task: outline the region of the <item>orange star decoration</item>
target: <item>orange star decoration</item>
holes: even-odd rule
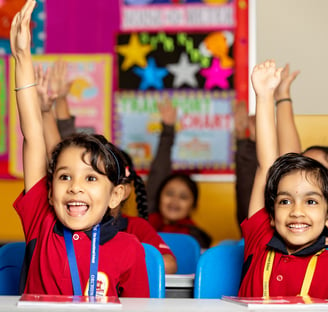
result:
[[[146,45],[140,44],[137,34],[133,33],[130,37],[129,43],[125,45],[121,45],[116,47],[117,52],[125,57],[121,67],[122,70],[127,70],[134,65],[136,65],[140,67],[145,67],[147,64],[146,56],[152,49],[151,45]]]

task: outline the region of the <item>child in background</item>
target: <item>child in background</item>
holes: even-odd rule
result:
[[[148,219],[147,198],[144,182],[134,169],[132,161],[129,155],[125,152],[120,150],[128,168],[127,183],[124,184],[125,190],[125,194],[122,202],[118,207],[111,209],[111,214],[115,219],[115,224],[120,232],[121,231],[136,235],[140,242],[152,245],[159,250],[163,257],[165,269],[165,273],[170,274],[176,273],[177,269],[176,259],[171,250],[163,240],[146,220]],[[41,103],[44,121],[44,130],[47,146],[47,150],[51,151],[56,144],[60,141],[60,137],[64,138],[69,135],[76,133],[75,122],[75,118],[70,115],[69,107],[66,97],[68,93],[67,70],[67,64],[59,59],[52,68],[43,73],[42,67],[36,68],[36,77],[38,84],[37,89]],[[133,188],[132,183],[133,183],[136,195],[137,208],[139,217],[134,217],[121,215],[120,211],[131,192]],[[104,136],[100,135],[94,135],[106,146],[110,146],[110,144]],[[55,105],[55,115],[53,112],[52,105]],[[54,114],[57,118],[57,124],[55,123]],[[50,93],[48,87],[50,84]],[[57,98],[59,93],[60,99]]]
[[[172,174],[171,150],[174,142],[175,130],[174,128],[176,120],[176,109],[167,98],[163,103],[159,103],[158,107],[160,112],[162,123],[162,130],[156,154],[152,162],[147,183],[147,191],[149,203],[149,221],[158,232],[168,232],[189,234],[196,238],[202,248],[209,248],[211,241],[210,236],[196,225],[190,216],[191,212],[197,207],[198,191],[197,184],[188,175],[177,172]]]
[[[255,66],[251,78],[256,97],[256,145],[258,164],[251,196],[248,217],[241,225],[245,240],[245,254],[244,275],[239,292],[239,296],[254,296],[258,297],[281,296],[294,296],[298,295],[324,298],[328,298],[328,273],[327,269],[328,261],[328,252],[325,248],[325,234],[328,216],[327,212],[328,204],[328,171],[324,166],[315,160],[296,153],[288,153],[278,158],[278,142],[275,124],[274,101],[274,92],[280,81],[281,69],[276,68],[274,61],[267,61],[262,64]]]
[[[124,186],[126,182],[124,162],[118,150],[112,144],[108,150],[95,136],[79,134],[63,140],[53,151],[47,175],[47,157],[40,106],[38,99],[30,49],[31,40],[30,29],[31,15],[36,3],[34,0],[27,0],[20,12],[16,14],[13,20],[10,35],[11,48],[15,63],[16,96],[21,128],[24,139],[23,153],[24,191],[15,201],[14,206],[22,221],[27,244],[28,262],[24,265],[29,269],[25,273],[26,283],[23,289],[25,293],[63,295],[150,297],[144,249],[140,242],[132,235],[118,231],[113,223],[114,219],[110,215],[109,210],[118,206],[124,197]]]

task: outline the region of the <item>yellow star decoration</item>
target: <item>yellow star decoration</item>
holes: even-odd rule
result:
[[[147,65],[146,56],[152,49],[151,45],[144,45],[140,44],[140,42],[136,33],[132,33],[128,44],[124,45],[117,46],[116,50],[117,52],[125,57],[121,67],[122,70],[127,70],[134,65],[137,65],[141,67],[145,67]]]

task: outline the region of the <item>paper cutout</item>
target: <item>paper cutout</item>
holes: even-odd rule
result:
[[[127,33],[117,35],[117,46],[119,47],[126,42],[131,41],[130,37],[138,35],[140,44],[151,45],[152,49],[148,55],[147,60],[153,58],[156,64],[146,65],[145,71],[139,70],[135,66],[127,70],[122,69],[125,60],[121,55],[115,57],[118,75],[118,89],[122,90],[126,90],[169,89],[204,89],[207,77],[212,72],[201,74],[199,69],[208,69],[215,65],[213,62],[213,54],[220,53],[225,60],[225,64],[234,63],[233,56],[234,45],[226,39],[227,35],[217,31],[213,33],[209,32],[188,33],[184,32],[170,33],[162,32],[152,33],[146,32],[129,34]],[[209,87],[210,79],[207,83],[207,90],[212,88],[228,90],[229,89],[234,89],[234,67],[226,67],[218,65],[212,68],[217,70],[217,75],[221,76],[213,85]],[[160,76],[160,81],[153,81],[156,77],[154,73],[147,78],[145,76],[155,65],[159,68],[166,68],[168,72],[164,79]],[[211,51],[205,48],[205,43],[212,33],[216,35],[210,38],[214,39],[219,35],[223,41],[218,47],[214,44],[210,45]],[[140,78],[143,82],[141,85]]]
[[[199,65],[195,64],[189,62],[188,57],[186,53],[182,53],[181,55],[178,63],[169,65],[167,67],[170,72],[174,75],[173,86],[173,87],[178,88],[184,85],[185,84],[192,87],[196,88],[198,84],[196,79],[195,76],[198,71],[199,71],[200,67]]]
[[[159,90],[163,89],[164,85],[163,82],[163,78],[168,75],[168,70],[165,68],[161,68],[157,67],[156,63],[154,59],[155,58],[149,58],[148,62],[148,66],[144,68],[137,67],[133,69],[133,71],[136,75],[140,76],[141,80],[139,87],[140,90],[145,90],[152,87]]]
[[[200,70],[200,74],[206,78],[205,86],[205,89],[211,89],[217,86],[223,89],[228,89],[229,87],[229,83],[227,79],[228,77],[232,75],[233,71],[233,70],[228,68],[228,69],[222,67],[220,63],[220,60],[216,58],[213,58],[212,65],[208,68]]]
[[[138,38],[138,35],[132,32],[129,43],[125,45],[121,45],[116,48],[116,51],[120,54],[124,56],[124,60],[121,66],[122,70],[127,70],[131,67],[135,65],[142,67],[145,67],[147,64],[146,56],[152,49],[151,45],[147,44],[148,45],[141,44]]]
[[[177,109],[177,121],[175,142],[172,151],[173,168],[177,170],[186,170],[201,173],[232,173],[234,161],[233,152],[234,139],[233,134],[233,114],[232,109],[235,95],[234,91],[206,91],[202,90],[192,91],[173,91],[126,91],[115,93],[114,119],[114,142],[130,154],[138,171],[147,173],[157,147],[159,135],[161,129],[160,116],[158,111],[157,104],[163,97],[170,98]]]
[[[43,68],[47,68],[60,58],[68,63],[68,81],[72,82],[72,88],[67,98],[69,105],[71,114],[76,117],[76,123],[77,131],[83,131],[91,133],[101,133],[110,140],[110,133],[111,117],[109,104],[111,96],[111,56],[108,54],[62,54],[58,55],[50,54],[45,55],[33,55],[33,65],[42,64]],[[11,91],[10,96],[10,161],[9,172],[16,177],[22,177],[22,153],[21,149],[22,145],[22,139],[16,107],[15,97],[15,93]],[[10,59],[10,89],[14,90],[14,63],[13,58]]]

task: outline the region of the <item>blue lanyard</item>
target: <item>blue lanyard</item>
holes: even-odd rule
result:
[[[89,285],[88,296],[95,296],[96,294],[97,281],[98,263],[99,246],[100,234],[100,225],[98,224],[93,227],[92,231],[91,250],[90,270]],[[82,296],[81,286],[77,264],[76,259],[74,248],[72,240],[72,231],[64,227],[64,237],[71,275],[74,295],[78,296]]]

